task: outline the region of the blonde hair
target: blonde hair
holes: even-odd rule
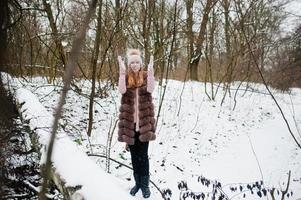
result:
[[[135,88],[140,87],[142,86],[144,82],[143,75],[143,71],[141,68],[138,72],[138,73],[133,72],[130,68],[128,71],[127,86],[127,88]]]

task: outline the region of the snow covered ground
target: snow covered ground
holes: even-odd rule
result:
[[[223,90],[220,88],[215,101],[210,101],[206,96],[203,83],[195,82],[186,82],[182,93],[183,83],[177,81],[169,80],[157,128],[157,139],[151,143],[149,148],[151,180],[162,190],[171,191],[170,199],[191,199],[203,196],[210,200],[215,192],[215,200],[222,196],[232,199],[246,199],[250,200],[259,199],[275,187],[275,198],[280,200],[281,190],[285,190],[288,178],[288,172],[291,171],[291,176],[288,196],[284,199],[301,199],[301,150],[293,140],[279,111],[274,102],[262,84],[251,84],[247,91],[243,90],[248,86],[243,84],[237,94],[235,105],[234,97],[238,83],[232,84],[231,97],[227,96],[222,106]],[[124,144],[117,142],[117,129],[113,129],[117,119],[120,96],[117,90],[110,90],[107,98],[96,98],[93,131],[89,141],[86,135],[88,116],[88,97],[90,85],[89,81],[80,81],[79,85],[85,95],[79,95],[73,91],[69,92],[60,126],[60,132],[65,132],[78,146],[83,152],[103,155],[107,153],[108,136],[113,132],[110,154],[111,158],[130,166],[130,154],[124,148]],[[14,79],[9,83],[15,88],[24,88],[32,92],[39,100],[49,113],[52,113],[57,103],[61,87],[59,81],[55,85],[47,83],[46,79],[38,77],[28,82],[21,79]],[[284,113],[296,138],[301,142],[301,89],[293,89],[288,93],[282,93],[272,90]],[[112,161],[109,168],[110,176],[103,177],[99,170],[93,169],[96,177],[107,183],[110,187],[98,189],[106,196],[113,193],[116,195],[114,184],[123,191],[119,195],[122,200],[128,197],[123,197],[134,184],[131,170]],[[107,171],[108,163],[104,158],[89,157],[96,162],[102,171]],[[162,88],[157,86],[153,95],[157,111],[159,106],[159,100]],[[152,199],[162,199],[158,190],[151,184]],[[142,200],[142,195],[139,191],[137,198]],[[78,163],[77,168],[81,169],[82,163]],[[67,158],[59,162],[68,162]],[[116,182],[115,177],[120,180]]]

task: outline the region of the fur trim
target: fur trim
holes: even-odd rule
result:
[[[139,106],[139,111],[149,108],[152,109],[154,109],[154,107],[153,103],[149,102],[147,102],[143,104],[139,104],[138,108]]]
[[[121,104],[127,104],[133,106],[134,104],[134,100],[130,98],[123,96],[121,100]]]
[[[155,134],[156,128],[154,124],[153,124],[151,124],[152,128],[152,130]]]
[[[150,123],[154,126],[156,122],[155,118],[150,117],[151,119],[150,118]]]
[[[122,139],[124,143],[125,142],[130,145],[134,145],[135,141],[134,138],[129,137],[125,135],[122,135]]]
[[[142,95],[149,94],[149,92],[147,92],[147,88],[148,87],[144,86],[140,88],[139,91],[139,95]]]
[[[149,95],[141,95],[143,96],[139,96],[139,102],[140,104],[144,104],[144,103],[152,100],[152,97]]]
[[[156,139],[156,134],[154,132],[152,135],[151,141]]]
[[[129,90],[131,89],[127,90],[127,91],[124,95],[124,97],[129,98],[134,98],[135,97],[135,93],[134,90]]]
[[[118,124],[118,127],[121,128],[125,127],[126,128],[130,129],[134,129],[135,127],[133,122],[123,119],[124,120],[120,120]]]
[[[155,131],[155,124],[156,120],[152,117],[148,116],[150,117],[146,117],[140,120],[139,123],[139,127],[142,127],[148,124],[150,124],[152,126],[152,130]]]
[[[126,112],[132,114],[135,112],[134,107],[130,105],[126,104],[122,104],[119,109],[120,112]]]
[[[139,121],[139,127],[141,127],[149,123],[151,123],[151,118],[150,117],[146,117],[142,119]]]
[[[139,140],[142,142],[147,142],[148,141],[155,140],[156,137],[154,133],[152,132],[148,132],[144,134],[139,136]]]
[[[125,135],[129,137],[132,137],[133,138],[135,134],[134,130],[133,129],[121,128],[120,128],[118,132],[118,135]]]
[[[125,119],[129,121],[133,121],[132,122],[134,121],[134,116],[131,114],[124,112],[123,112],[119,114],[119,119],[121,120]]]
[[[147,132],[152,130],[152,125],[151,124],[147,124],[145,125],[139,128],[141,129],[139,130],[141,135],[146,134],[144,133],[148,133]]]
[[[149,108],[148,108],[146,109],[145,109],[139,112],[139,118],[141,119],[145,117],[154,117],[154,111]]]

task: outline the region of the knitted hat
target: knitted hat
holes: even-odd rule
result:
[[[129,49],[127,53],[127,55],[128,65],[133,62],[136,61],[138,61],[142,66],[142,61],[141,54],[140,50],[136,49]]]

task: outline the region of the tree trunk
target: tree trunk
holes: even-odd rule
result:
[[[186,3],[186,9],[187,17],[186,21],[187,37],[188,41],[187,50],[188,58],[192,58],[194,47],[194,41],[193,28],[192,30],[193,24],[193,14],[192,10],[193,8],[194,0],[187,0]],[[191,67],[190,66],[190,59],[188,64],[190,71],[191,76],[193,72]]]
[[[7,50],[7,27],[9,20],[8,4],[8,0],[1,0],[0,3],[0,72],[4,70],[4,65],[6,64],[7,58],[6,52]]]
[[[92,68],[92,85],[90,97],[89,108],[89,118],[87,134],[90,138],[93,125],[94,103],[95,90],[96,74],[97,61],[98,59],[99,51],[101,36],[102,21],[101,23],[102,17],[102,0],[99,0],[99,6],[98,10],[97,23],[96,38],[95,40],[93,53],[91,62]]]
[[[229,12],[230,2],[229,0],[225,0],[223,1],[224,15],[225,22],[224,29],[225,33],[226,47],[226,63],[228,63],[230,59],[231,54],[230,50],[231,52],[230,46],[231,48],[230,39],[230,32],[229,34],[230,29]]]
[[[57,27],[55,23],[54,16],[53,18],[53,13],[51,7],[51,5],[46,1],[48,0],[43,0],[43,5],[45,10],[47,14],[47,19],[48,17],[49,22],[52,32],[55,44],[59,54],[59,56],[61,60],[63,66],[65,69],[66,63],[66,57],[65,53],[63,49],[62,42],[62,40],[59,35]]]
[[[213,8],[212,15],[212,20],[210,29],[209,34],[209,63],[208,68],[209,78],[211,86],[211,99],[213,100],[215,99],[214,94],[214,88],[213,81],[214,83],[213,76],[213,72],[212,67],[216,65],[213,63],[215,59],[214,58],[214,50],[215,36],[215,32],[217,25],[217,17],[214,9]]]
[[[206,27],[208,22],[209,16],[209,14],[211,10],[217,1],[215,0],[207,0],[204,10],[204,12],[200,27],[200,29],[196,42],[196,48],[192,55],[191,55],[189,63],[190,69],[191,74],[190,75],[191,80],[198,80],[198,67],[200,59],[202,54],[203,44],[204,43]]]
[[[230,83],[232,82],[233,77],[233,71],[234,67],[232,62],[231,61],[231,44],[230,37],[231,37],[229,32],[230,30],[229,12],[230,2],[229,0],[225,0],[223,1],[224,15],[225,23],[224,27],[226,44],[226,60],[224,63],[227,69],[228,74],[227,75],[226,81],[227,83],[227,87],[225,88],[228,88]]]
[[[157,13],[154,15],[154,19],[153,23],[155,32],[155,48],[154,59],[159,62],[157,62],[156,62],[154,68],[155,70],[155,74],[160,73],[159,84],[160,85],[162,85],[162,81],[164,76],[165,66],[166,68],[166,62],[164,58],[165,53],[164,42],[164,37],[166,30],[164,26],[165,6],[165,2],[166,1],[162,0],[158,6],[158,7],[153,11]],[[156,64],[156,63],[157,63],[157,67]]]
[[[126,44],[127,40],[126,36],[124,32],[124,20],[122,15],[125,9],[126,5],[122,5],[122,4],[121,0],[115,0],[116,8],[115,10],[116,14],[116,22],[115,22],[117,27],[116,30],[116,37],[118,41],[118,45],[116,46],[117,50],[117,55],[119,55],[126,51]]]
[[[142,30],[144,48],[145,58],[145,64],[148,63],[150,55],[150,29],[152,20],[153,12],[155,4],[155,1],[144,1],[146,2],[141,2],[141,9],[142,7],[141,14],[143,15],[143,19]],[[144,5],[145,4],[147,5]]]

